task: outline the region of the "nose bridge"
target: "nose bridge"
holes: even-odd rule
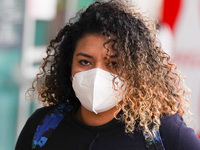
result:
[[[107,69],[105,62],[101,61],[97,61],[99,62],[96,62],[94,68],[98,68],[103,70],[108,71],[108,67]]]
[[[96,68],[103,69],[101,70],[109,71],[107,64],[108,64],[108,60],[106,59],[105,59],[107,54],[107,50],[105,48],[101,48],[101,49],[97,51],[95,57],[96,55],[95,60],[95,62],[93,67]]]

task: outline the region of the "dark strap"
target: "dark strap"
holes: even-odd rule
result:
[[[48,113],[45,117],[40,123],[36,129],[36,131],[34,135],[32,145],[32,149],[39,149],[43,147],[55,129],[63,119],[66,111],[68,111],[68,112],[72,110],[72,105],[64,103],[63,104],[59,104],[55,109]]]
[[[145,140],[147,149],[150,150],[165,150],[162,140],[160,134],[159,130],[154,134],[152,133],[153,136],[151,140]]]
[[[57,107],[47,114],[43,120],[42,120],[38,126],[34,135],[32,145],[32,149],[40,149],[44,146],[48,139],[51,135],[55,129],[63,119],[66,113],[71,111],[73,107],[69,104],[63,103],[64,104],[59,104]],[[146,142],[146,146],[148,150],[165,150],[160,134],[159,129],[156,134],[156,135],[153,136],[151,141],[144,141]]]

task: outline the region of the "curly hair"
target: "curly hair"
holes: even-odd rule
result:
[[[54,39],[50,41],[50,44],[47,48],[47,56],[44,60],[40,68],[40,73],[38,73],[36,78],[33,83],[31,90],[37,89],[39,94],[39,101],[43,102],[44,105],[53,105],[64,102],[70,102],[76,109],[81,105],[75,95],[70,78],[71,76],[71,67],[73,55],[77,41],[85,35],[88,34],[98,34],[109,38],[104,45],[112,42],[112,48],[117,54],[117,58],[119,62],[117,68],[117,74],[124,82],[122,103],[117,103],[117,108],[121,109],[123,113],[117,118],[124,122],[125,126],[125,131],[129,133],[133,133],[137,126],[142,131],[146,138],[152,137],[150,136],[159,129],[160,123],[160,119],[163,114],[173,114],[178,113],[182,116],[189,108],[188,100],[184,97],[187,93],[187,89],[176,65],[170,61],[170,57],[161,49],[161,45],[156,36],[156,32],[154,23],[137,11],[135,7],[126,5],[128,4],[116,0],[115,1],[103,2],[96,2],[92,4],[83,12],[79,12],[76,18],[70,20],[68,24],[65,25]],[[45,82],[41,82],[44,78]]]

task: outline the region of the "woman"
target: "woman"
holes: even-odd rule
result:
[[[188,150],[190,149],[195,150],[200,149],[200,142],[193,130],[187,127],[182,118],[183,114],[187,113],[188,109],[188,100],[184,98],[187,91],[179,74],[175,64],[171,63],[168,55],[162,50],[156,37],[154,27],[150,20],[144,17],[126,4],[116,1],[108,2],[96,2],[90,6],[75,19],[65,26],[51,42],[47,49],[47,55],[41,67],[42,71],[37,76],[33,84],[32,90],[38,89],[39,95],[39,99],[46,107],[39,109],[30,117],[20,135],[16,146],[16,150],[40,149],[55,150],[69,149],[76,150],[84,150],[88,149],[103,150],[112,149],[123,150],[136,149],[141,150],[145,149]]]

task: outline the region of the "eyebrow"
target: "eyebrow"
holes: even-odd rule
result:
[[[115,53],[114,55],[110,55],[109,58],[116,58],[117,56]]]
[[[93,58],[93,57],[87,54],[81,52],[76,55],[77,56],[83,56],[89,58]],[[114,55],[110,55],[109,58],[116,58],[117,56],[115,53]],[[104,59],[107,59],[107,57],[104,57]]]
[[[77,56],[82,56],[90,58],[94,58],[93,57],[87,54],[81,52],[76,55]]]

